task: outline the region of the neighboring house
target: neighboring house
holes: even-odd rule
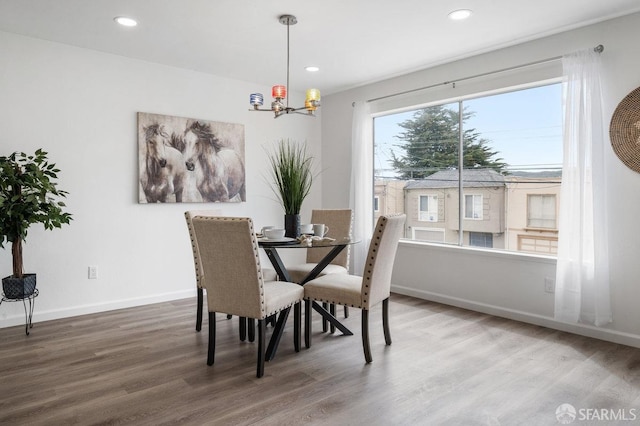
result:
[[[557,213],[559,206],[561,171],[554,171],[533,173],[517,172],[504,176],[490,169],[467,169],[463,174],[464,197],[462,203],[464,207],[462,244],[468,246],[484,247],[550,255],[557,255],[558,233]],[[411,181],[397,180],[376,180],[375,185],[374,215],[402,212],[407,213],[407,231],[405,237],[409,239],[459,244],[458,197],[458,170],[446,170],[435,173],[424,179]]]
[[[507,244],[505,248],[509,250],[553,255],[557,255],[558,237],[558,225],[557,221],[560,195],[561,170],[536,173],[519,173],[505,176],[507,191],[506,203],[507,219],[506,240]]]
[[[380,179],[375,181],[374,196],[374,220],[377,220],[379,216],[387,214],[400,213],[404,213],[404,187],[407,182],[403,180],[387,179]]]
[[[459,171],[451,169],[437,172],[422,180],[410,181],[405,185],[405,211],[407,215],[407,237],[412,239],[450,243],[459,243],[459,198],[458,183]],[[505,248],[504,234],[505,230],[505,180],[502,175],[491,169],[464,169],[463,174],[463,187],[464,191],[463,206],[463,230],[462,241],[463,245],[499,248]]]

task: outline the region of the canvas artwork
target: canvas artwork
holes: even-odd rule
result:
[[[139,195],[139,203],[212,202],[246,202],[244,161],[245,157],[244,125],[138,112]]]

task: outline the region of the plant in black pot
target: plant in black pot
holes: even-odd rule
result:
[[[36,285],[36,275],[32,273],[24,274],[23,267],[22,245],[27,235],[28,228],[34,223],[42,223],[47,231],[70,223],[71,214],[63,211],[64,203],[61,199],[65,197],[68,192],[57,189],[56,179],[59,172],[54,163],[49,163],[46,151],[38,149],[33,156],[20,152],[15,152],[8,156],[0,156],[0,247],[4,248],[5,241],[11,243],[13,264],[13,274],[2,279],[4,296],[11,299],[24,298],[34,293]]]
[[[285,236],[295,238],[299,236],[300,216],[301,207],[304,200],[309,193],[313,182],[313,157],[308,155],[306,145],[283,139],[278,144],[273,151],[268,153],[270,165],[270,176],[273,180],[273,190],[285,211]]]

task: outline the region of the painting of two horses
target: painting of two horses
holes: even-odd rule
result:
[[[246,202],[244,158],[245,158],[244,126],[240,124],[218,122],[139,112],[138,117],[139,191],[139,203],[212,202]]]

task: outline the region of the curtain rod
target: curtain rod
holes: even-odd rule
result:
[[[432,88],[451,84],[455,87],[456,82],[465,81],[490,75],[514,70],[555,61],[562,59],[562,56],[557,56],[528,63],[492,71],[474,75],[450,81],[447,81],[418,88],[379,97],[367,100],[368,103],[380,100],[403,95]],[[598,53],[602,53],[604,50],[604,46],[600,44],[593,48],[593,50]]]

